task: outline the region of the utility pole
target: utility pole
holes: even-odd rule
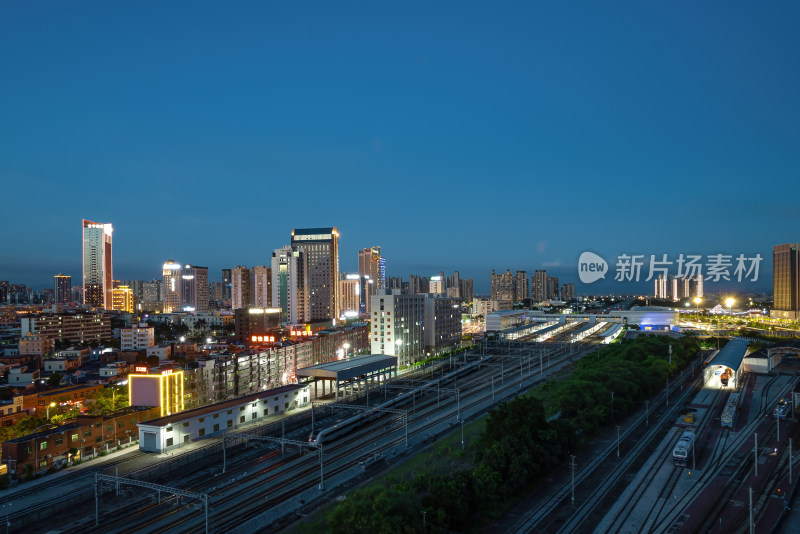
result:
[[[649,407],[650,401],[645,401],[646,409],[646,426],[649,426]]]
[[[611,419],[613,423],[614,421],[614,391],[611,391]]]
[[[792,438],[789,438],[789,483],[792,484],[793,477],[792,476]]]
[[[669,377],[667,377],[666,384],[666,406],[669,406]]]
[[[617,434],[617,457],[619,460],[620,456],[620,426],[616,426]]]
[[[750,486],[749,489],[749,533],[752,534],[754,533],[753,510],[752,495],[752,486]]]
[[[757,433],[755,433],[754,436],[755,440],[754,445],[754,467],[755,475],[757,478],[758,474],[757,470],[758,464],[758,454],[757,437]]]
[[[574,481],[576,465],[575,460],[575,455],[571,455],[571,460],[570,467],[572,475],[571,490],[571,502],[574,507],[575,501],[575,497],[574,490],[575,488]]]

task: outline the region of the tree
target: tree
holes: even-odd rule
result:
[[[409,493],[400,493],[380,487],[374,487],[355,491],[344,501],[339,503],[327,519],[327,529],[334,534],[351,534],[355,532],[367,532],[374,534],[414,533],[422,531],[422,523],[419,514],[420,507],[416,496]]]
[[[57,373],[54,373],[49,376],[48,381],[48,385],[51,387],[58,387],[61,383],[62,379],[61,375]]]

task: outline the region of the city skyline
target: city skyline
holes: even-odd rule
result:
[[[285,245],[289,228],[337,226],[341,231],[342,271],[356,272],[354,251],[378,242],[383,248],[390,276],[460,271],[487,290],[489,271],[546,269],[565,281],[575,279],[575,260],[586,249],[607,257],[637,253],[762,254],[765,277],[771,269],[771,245],[794,241],[800,155],[792,148],[800,144],[797,64],[800,39],[792,24],[800,12],[794,3],[770,7],[706,3],[698,6],[631,5],[623,13],[590,2],[579,6],[510,4],[499,10],[474,5],[318,6],[313,15],[292,5],[249,5],[227,10],[203,1],[187,10],[180,6],[85,4],[79,9],[55,3],[9,2],[2,7],[0,45],[16,52],[8,58],[0,110],[5,126],[0,133],[0,179],[4,183],[5,221],[25,221],[25,231],[8,231],[0,261],[0,278],[47,288],[56,272],[79,278],[72,221],[85,217],[115,223],[116,279],[158,277],[153,268],[171,257],[208,266],[214,279],[221,268],[266,264],[271,251]],[[491,247],[491,263],[475,251]]]

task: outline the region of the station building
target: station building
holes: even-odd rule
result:
[[[292,384],[219,403],[143,422],[138,425],[139,433],[139,446],[142,451],[160,453],[179,447],[184,444],[228,430],[234,430],[243,425],[263,421],[278,414],[308,405],[310,401],[309,387],[305,384]]]
[[[349,388],[351,397],[357,388],[359,390],[371,383],[384,381],[397,374],[398,357],[379,354],[374,354],[321,364],[297,370],[298,379],[307,383],[313,379],[315,398],[319,398],[320,393],[318,385],[322,383],[322,396],[334,392],[336,401],[340,400],[339,395],[341,389],[346,397]]]

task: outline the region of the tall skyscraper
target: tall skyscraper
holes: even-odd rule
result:
[[[112,237],[113,231],[112,223],[98,223],[83,219],[82,223],[83,271],[83,287],[84,305],[98,308],[111,309],[111,291],[113,287]]]
[[[800,311],[800,243],[791,243],[773,246],[773,309],[770,315],[781,318],[792,319],[797,318]]]
[[[491,300],[498,301],[513,301],[515,296],[514,293],[514,278],[510,270],[508,270],[504,273],[498,274],[492,269],[491,276]]]
[[[182,309],[188,311],[203,312],[207,312],[209,308],[208,268],[186,264],[182,270],[181,278],[182,284]]]
[[[358,251],[358,275],[367,276],[377,284],[377,289],[384,289],[386,286],[386,280],[385,259],[381,255],[381,246],[366,248]]]
[[[59,274],[54,276],[54,303],[67,303],[71,301],[71,276],[67,275]]]
[[[561,300],[568,301],[575,298],[575,287],[573,283],[562,284],[561,291]]]
[[[514,276],[514,301],[521,301],[529,297],[529,288],[527,275],[527,271],[516,271],[516,274]]]
[[[289,246],[274,250],[271,260],[272,292],[272,308],[282,308],[282,323],[301,323],[307,321],[308,311],[308,298],[306,292],[306,282],[307,276],[304,253]]]
[[[654,281],[654,296],[656,299],[660,299],[664,300],[667,299],[670,291],[669,282],[667,278],[664,274],[659,274]]]
[[[308,277],[306,290],[308,294],[309,312],[309,321],[327,320],[335,317],[339,309],[338,296],[339,285],[338,242],[339,234],[336,227],[327,228],[293,229],[291,236],[291,247],[304,253]]]
[[[548,293],[548,299],[558,300],[559,296],[559,281],[558,277],[548,276],[548,288],[547,295]]]
[[[252,282],[249,269],[245,266],[236,266],[231,273],[232,288],[231,307],[234,311],[238,309],[250,307],[252,303]]]
[[[222,269],[222,277],[223,291],[222,300],[230,300],[232,293],[232,284],[231,286],[232,270],[230,269]]]
[[[172,313],[180,311],[182,307],[183,295],[181,272],[181,264],[173,260],[169,260],[163,264],[162,271],[162,293],[164,305],[163,310],[164,313]]]
[[[397,356],[399,365],[406,366],[422,358],[424,351],[424,304],[425,296],[421,294],[401,294],[400,290],[387,290],[380,291],[371,297],[371,331],[370,336],[372,353]]]
[[[252,280],[251,287],[253,302],[254,306],[258,308],[270,308],[272,305],[272,280],[271,267],[263,266],[256,266],[251,269],[251,278]]]
[[[540,302],[551,298],[548,291],[549,287],[549,282],[546,270],[536,270],[531,280],[531,299],[535,302]]]

